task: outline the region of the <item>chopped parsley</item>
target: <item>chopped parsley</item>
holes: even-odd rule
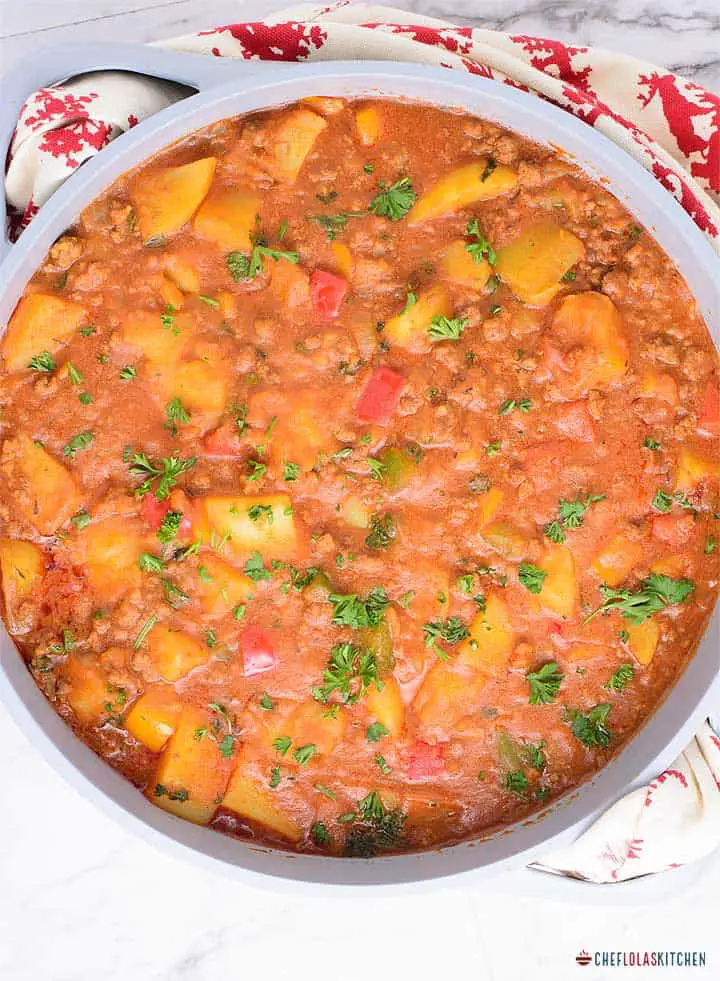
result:
[[[528,413],[532,407],[533,404],[531,399],[526,397],[520,398],[511,398],[506,400],[499,406],[498,413],[503,416],[508,415],[517,409],[523,413]]]
[[[314,822],[311,828],[311,836],[315,844],[320,847],[325,846],[330,844],[332,839],[326,825],[322,822]]]
[[[157,616],[152,615],[145,623],[134,640],[133,645],[133,651],[139,651],[148,635],[157,623]]]
[[[253,460],[248,460],[248,467],[250,472],[247,478],[250,481],[258,481],[264,477],[268,468],[266,464]]]
[[[71,518],[72,522],[78,530],[82,530],[90,524],[91,518],[89,514],[85,511],[80,511]]]
[[[83,383],[84,379],[82,375],[74,365],[72,362],[68,361],[66,365],[69,379],[72,385],[79,385]]]
[[[605,687],[618,692],[622,691],[628,684],[632,682],[634,675],[634,669],[632,663],[623,663],[611,676]]]
[[[524,562],[520,564],[518,576],[520,582],[531,594],[539,594],[542,589],[544,581],[548,573],[532,563]]]
[[[384,588],[376,587],[369,592],[367,597],[364,601],[356,594],[332,594],[328,596],[328,601],[334,606],[333,615],[333,623],[339,626],[345,626],[354,629],[364,629],[377,626],[384,618],[384,612],[390,604]]]
[[[137,370],[135,365],[129,364],[120,369],[119,376],[121,380],[126,381],[132,380],[136,378],[137,374]]]
[[[375,196],[369,204],[368,209],[379,217],[385,217],[389,220],[395,222],[405,217],[415,202],[417,196],[413,189],[410,177],[404,177],[388,187],[383,181],[379,182],[380,193]]]
[[[432,341],[455,340],[460,340],[468,322],[467,318],[449,318],[445,316],[437,316],[432,319],[432,324],[428,329],[428,333]]]
[[[318,224],[325,232],[329,241],[333,241],[339,233],[344,232],[349,219],[364,217],[368,212],[340,212],[336,214],[324,215],[308,215],[306,220]]]
[[[389,731],[381,722],[375,722],[367,727],[366,737],[368,742],[379,742],[382,737],[389,735]]]
[[[53,358],[49,352],[46,351],[41,354],[33,357],[28,364],[29,369],[42,373],[52,373],[56,368],[56,364]]]
[[[158,465],[152,463],[145,453],[132,453],[130,471],[131,476],[144,478],[140,486],[135,489],[136,496],[144,496],[154,490],[155,497],[160,501],[165,500],[177,483],[177,479],[184,473],[192,469],[197,461],[197,457],[191,457],[185,460],[175,456],[163,458]]]
[[[254,243],[250,254],[237,251],[229,253],[226,259],[227,268],[233,280],[237,282],[247,279],[253,279],[260,273],[264,271],[264,258],[272,259],[276,262],[283,259],[293,264],[299,263],[299,253],[292,251],[285,251],[274,249],[268,246],[262,238],[258,238]]]
[[[528,779],[524,772],[520,770],[507,773],[505,779],[505,789],[516,795],[524,798],[529,785]]]
[[[380,754],[376,754],[374,757],[374,761],[377,765],[383,775],[388,775],[391,771],[391,767],[387,763],[384,757]]]
[[[606,724],[611,708],[610,703],[601,703],[584,712],[572,709],[567,712],[567,719],[571,724],[571,731],[583,744],[590,748],[606,748],[612,740],[612,733]]]
[[[250,507],[247,512],[249,519],[256,523],[260,522],[262,520],[269,526],[273,524],[274,518],[273,509],[272,505],[265,505],[257,504]]]
[[[167,421],[165,424],[165,428],[170,431],[174,438],[177,434],[177,428],[178,424],[184,425],[190,423],[190,415],[183,405],[180,399],[176,397],[169,402],[166,406],[166,410]]]
[[[164,569],[164,563],[162,559],[149,553],[143,552],[139,557],[138,562],[140,569],[143,571],[155,573],[161,573]]]
[[[495,266],[497,260],[497,256],[495,251],[483,234],[481,230],[477,219],[472,219],[467,225],[465,234],[468,238],[475,239],[465,245],[465,249],[472,257],[475,261],[479,263],[486,259],[490,266]]]
[[[262,580],[268,580],[272,578],[272,573],[264,567],[263,559],[258,551],[253,550],[243,569],[244,574],[256,583]]]
[[[292,482],[296,480],[300,473],[300,466],[291,462],[286,462],[283,467],[283,479],[287,482]]]
[[[614,589],[602,583],[600,588],[605,601],[585,619],[586,623],[600,613],[616,611],[633,624],[638,625],[644,622],[653,614],[664,610],[666,607],[684,602],[694,591],[694,583],[686,579],[677,580],[652,572],[647,578],[642,580],[634,590],[629,588]]]
[[[529,684],[530,690],[529,703],[535,705],[552,703],[558,695],[564,675],[556,662],[551,661],[542,665],[538,671],[526,673],[526,679]]]
[[[268,711],[273,710],[274,704],[267,692],[264,692],[259,701],[259,704],[261,708]]]
[[[389,547],[396,536],[396,529],[394,520],[390,514],[386,513],[382,518],[378,514],[371,516],[370,533],[365,539],[365,543],[368,548],[376,549]]]
[[[581,491],[573,502],[560,499],[558,508],[563,527],[570,529],[576,529],[582,526],[586,512],[591,504],[603,501],[606,498],[604,494],[587,494],[584,499]]]
[[[182,512],[168,510],[164,516],[157,532],[157,536],[161,543],[165,544],[177,537],[183,516]]]
[[[643,447],[648,449],[652,451],[657,451],[661,449],[661,445],[658,441],[651,437],[646,437],[643,442]]]
[[[348,704],[354,704],[359,700],[373,682],[379,691],[383,686],[378,678],[375,653],[367,649],[364,650],[349,643],[342,643],[334,646],[323,674],[323,683],[312,688],[313,698],[326,705],[331,695],[337,694],[342,701]]]
[[[315,744],[308,744],[297,748],[293,753],[293,757],[299,765],[304,766],[308,764],[317,751],[317,748]]]
[[[662,513],[667,513],[671,510],[673,502],[673,497],[661,489],[658,489],[652,501],[651,507]]]
[[[63,455],[70,458],[74,458],[77,452],[87,449],[93,441],[95,436],[94,431],[83,431],[75,436],[67,443],[63,449]]]
[[[385,806],[377,791],[372,791],[358,803],[358,813],[351,812],[337,819],[342,823],[353,823],[353,827],[348,831],[345,842],[345,854],[350,857],[371,857],[379,853],[397,848],[401,841],[406,816],[399,808],[388,810]]]
[[[181,609],[190,599],[189,595],[187,594],[169,579],[163,578],[161,582],[164,600],[174,609]]]
[[[464,621],[456,616],[452,616],[443,621],[438,620],[425,623],[423,627],[425,638],[425,648],[434,650],[443,661],[448,657],[447,653],[437,645],[440,640],[451,645],[457,644],[469,636],[469,631]]]

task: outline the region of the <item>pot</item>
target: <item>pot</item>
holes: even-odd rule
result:
[[[179,82],[197,93],[140,123],[83,166],[54,194],[15,246],[0,240],[0,324],[5,325],[27,282],[55,240],[111,182],[169,144],[222,118],[288,103],[307,96],[329,95],[402,98],[457,109],[490,119],[539,143],[564,150],[596,181],[602,181],[652,234],[685,278],[717,343],[720,307],[718,259],[711,246],[683,209],[643,167],[607,138],[551,104],[494,80],[426,66],[391,62],[334,62],[303,64],[240,62],[124,44],[74,44],[48,49],[30,57],[3,79],[3,103],[0,109],[0,149],[4,155],[22,102],[35,88],[90,70],[121,69]],[[251,884],[264,884],[273,876],[284,890],[316,888],[356,892],[358,886],[374,886],[372,892],[405,890],[408,885],[469,883],[502,870],[521,868],[540,855],[571,840],[639,777],[662,770],[683,748],[709,711],[720,666],[720,620],[717,609],[695,654],[652,717],[601,772],[538,814],[486,837],[425,852],[361,860],[295,854],[210,832],[160,810],[74,736],[40,692],[4,628],[0,625],[0,697],[28,737],[68,781],[128,829],[159,846]]]

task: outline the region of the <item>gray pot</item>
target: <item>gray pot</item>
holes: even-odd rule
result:
[[[33,89],[93,69],[125,69],[184,83],[199,92],[139,124],[87,163],[55,193],[14,247],[0,240],[0,334],[31,275],[40,264],[52,243],[111,182],[168,144],[223,118],[291,102],[310,95],[385,96],[462,109],[492,120],[539,143],[564,148],[593,179],[602,180],[657,240],[689,284],[717,343],[720,318],[720,262],[707,240],[677,203],[650,174],[611,141],[553,105],[493,80],[442,69],[394,62],[337,62],[298,64],[234,61],[121,44],[72,44],[37,52],[4,78],[0,123],[0,147],[3,157],[22,102]],[[678,681],[646,724],[601,772],[538,815],[485,838],[417,854],[363,860],[288,854],[279,850],[229,838],[186,822],[156,808],[71,733],[38,689],[6,632],[0,626],[0,697],[37,748],[68,781],[129,829],[162,847],[255,885],[275,876],[282,889],[298,888],[307,893],[309,884],[336,891],[357,892],[359,886],[374,886],[373,892],[406,891],[409,884],[470,883],[497,871],[521,868],[550,849],[568,842],[641,776],[661,770],[684,747],[710,709],[720,665],[719,619],[717,609],[702,641]]]

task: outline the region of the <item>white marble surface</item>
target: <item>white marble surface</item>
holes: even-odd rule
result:
[[[579,976],[574,957],[579,950],[698,949],[707,951],[707,969],[662,971],[662,978],[720,978],[720,943],[716,924],[720,905],[720,863],[716,862],[691,888],[665,902],[631,907],[616,905],[608,892],[606,905],[585,907],[578,900],[562,902],[502,894],[495,885],[387,899],[333,900],[290,897],[245,887],[169,858],[130,836],[67,787],[0,709],[0,981],[204,981],[260,977],[275,981],[333,978],[343,981],[365,981],[371,976],[433,981],[440,976],[495,981],[569,981]],[[720,7],[717,0],[601,0],[406,0],[405,6],[431,15],[521,33],[536,33],[621,50],[679,70],[716,91],[720,90]],[[148,41],[234,20],[257,18],[283,5],[261,0],[218,0],[210,5],[191,0],[53,0],[30,2],[0,0],[0,67],[5,68],[39,46],[59,40],[106,39]],[[588,968],[580,976],[593,980],[647,978],[649,971]]]

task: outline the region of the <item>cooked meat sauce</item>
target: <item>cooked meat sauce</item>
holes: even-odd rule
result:
[[[719,361],[692,296],[668,258],[616,199],[563,156],[480,119],[413,104],[323,98],[219,123],[187,138],[113,184],[54,246],[24,292],[3,340],[0,398],[0,553],[4,622],[40,688],[76,733],[160,808],[226,833],[297,850],[353,857],[424,848],[482,835],[530,814],[596,772],[646,720],[677,678],[708,621],[718,588]]]

